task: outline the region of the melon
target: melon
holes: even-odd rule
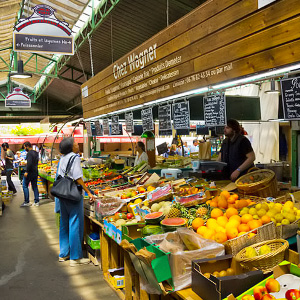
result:
[[[163,232],[161,226],[157,225],[146,225],[142,230],[142,235],[143,237],[151,235],[162,234]]]
[[[181,218],[169,218],[162,220],[161,223],[163,231],[166,232],[174,231],[178,228],[183,227],[185,226],[187,221],[185,219]]]
[[[161,224],[160,223],[160,221],[163,220],[164,216],[163,212],[152,212],[154,213],[150,213],[145,216],[145,220],[146,224],[155,225]]]

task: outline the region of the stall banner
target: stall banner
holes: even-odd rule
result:
[[[67,22],[57,19],[55,15],[55,10],[51,7],[41,3],[33,8],[33,14],[27,18],[20,18],[15,26],[13,33],[13,50],[17,52],[33,52],[55,54],[74,55],[74,42],[72,32]]]
[[[31,100],[29,96],[23,92],[21,87],[15,87],[13,91],[6,96],[5,101],[5,107],[20,108],[31,108]]]
[[[136,106],[152,103],[159,99],[175,97],[188,93],[204,93],[211,86],[215,87],[221,83],[228,82],[267,71],[277,69],[300,61],[300,39],[299,22],[300,0],[280,0],[258,9],[258,0],[212,0],[207,1],[142,44],[116,61],[83,84],[81,88],[88,87],[88,96],[82,98],[83,114],[84,118],[89,118]],[[199,109],[203,111],[203,103],[199,103]]]

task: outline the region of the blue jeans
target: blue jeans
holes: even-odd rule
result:
[[[39,193],[37,185],[37,176],[32,176],[28,177],[28,176],[23,178],[23,188],[24,196],[25,200],[24,201],[25,203],[29,203],[29,191],[28,186],[30,181],[31,182],[33,193],[34,191],[34,201],[35,203],[39,203]]]
[[[82,258],[82,247],[84,227],[83,196],[80,202],[68,200],[60,200],[60,211],[61,215],[60,220],[60,232],[59,236],[60,248],[60,252],[59,257],[65,257],[70,256],[70,259],[73,260]]]

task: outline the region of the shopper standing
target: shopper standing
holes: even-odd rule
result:
[[[83,201],[83,196],[79,202],[66,199],[60,199],[60,211],[61,215],[60,222],[60,235],[59,233],[60,248],[59,261],[63,262],[70,259],[70,266],[74,266],[89,263],[89,259],[83,258],[82,249],[84,222]],[[60,142],[59,147],[62,156],[59,162],[58,173],[57,171],[58,176],[64,176],[66,171],[69,160],[75,156],[76,156],[69,172],[68,176],[75,180],[78,185],[78,188],[85,190],[90,198],[90,202],[94,202],[95,198],[94,197],[86,186],[83,181],[83,174],[80,162],[80,158],[78,157],[79,147],[73,138],[65,138]]]
[[[233,119],[229,119],[224,129],[225,140],[223,141],[221,149],[218,160],[227,163],[227,167],[225,168],[226,176],[234,181],[239,177],[247,173],[248,169],[254,166],[255,154],[248,138],[241,134],[241,128],[239,122]]]
[[[199,151],[199,144],[197,139],[193,140],[193,144],[194,145],[190,146],[190,153],[198,153]]]
[[[9,147],[8,143],[4,143],[3,142],[2,147],[4,151],[5,167],[6,173],[6,177],[8,188],[8,190],[13,192],[13,194],[16,194],[17,192],[15,187],[12,181],[11,176],[13,171],[13,167],[14,155],[13,151],[9,149]]]
[[[39,206],[39,194],[37,184],[38,173],[38,169],[39,153],[33,150],[31,143],[28,141],[24,143],[24,148],[27,152],[26,160],[27,160],[26,170],[24,174],[23,182],[24,202],[21,206],[22,207],[27,207],[32,205],[30,203],[29,198],[29,191],[28,187],[30,182],[34,193],[34,202],[32,206]]]

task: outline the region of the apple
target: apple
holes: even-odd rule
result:
[[[265,294],[262,298],[262,300],[272,300],[276,299],[273,295],[269,294]]]
[[[241,300],[255,300],[255,298],[251,295],[244,295]]]
[[[296,289],[292,289],[288,290],[285,294],[285,298],[288,300],[298,300],[296,299],[300,298],[300,291]]]
[[[133,219],[134,217],[135,216],[131,213],[127,213],[127,219]]]
[[[122,194],[124,195],[121,195],[121,199],[127,199],[126,195]]]
[[[268,292],[271,293],[279,292],[280,290],[280,286],[279,282],[275,279],[273,278],[271,278],[267,280],[265,286]]]
[[[255,299],[256,300],[262,300],[263,297],[266,293],[267,295],[267,291],[266,287],[262,286],[257,286],[259,287],[255,287],[253,291],[253,295]]]

